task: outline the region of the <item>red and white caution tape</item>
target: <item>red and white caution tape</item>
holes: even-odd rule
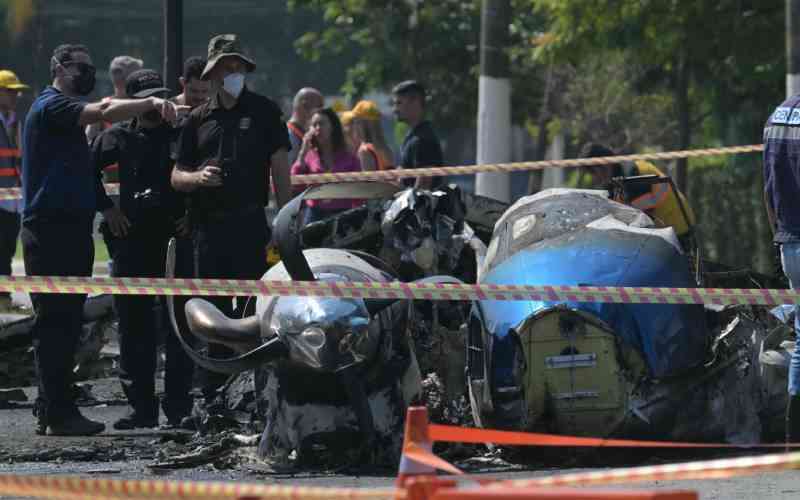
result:
[[[669,152],[614,156],[595,158],[536,161],[460,166],[419,168],[407,170],[401,169],[378,171],[335,173],[337,174],[320,174],[292,176],[292,184],[315,184],[335,182],[348,182],[374,180],[390,181],[406,178],[427,177],[457,175],[469,175],[485,172],[507,172],[540,170],[548,168],[561,168],[595,166],[607,165],[622,162],[660,160],[666,160],[707,156],[732,155],[759,152],[763,151],[763,145],[747,145],[730,147],[675,151]]]
[[[491,164],[408,169],[398,169],[377,171],[313,174],[292,176],[291,183],[297,185],[305,185],[335,182],[376,181],[394,181],[406,178],[458,175],[470,175],[483,172],[507,172],[540,170],[548,168],[563,168],[608,165],[624,161],[653,160],[666,160],[695,157],[743,154],[763,151],[763,145],[749,145],[718,148],[712,148],[667,152],[580,159],[552,160]],[[22,196],[19,188],[0,188],[0,200],[18,199]],[[112,195],[119,194],[119,184],[105,184],[107,194]]]
[[[619,303],[656,304],[714,304],[771,305],[800,303],[800,291],[776,289],[659,288],[645,287],[542,286],[528,285],[487,285],[428,283],[324,281],[280,281],[201,279],[80,277],[0,276],[0,292],[67,293],[143,295],[236,296],[305,296],[351,298],[374,298],[419,300],[468,301],[473,300]]]
[[[70,476],[0,475],[0,495],[42,498],[141,499],[192,499],[196,500],[215,499],[312,500],[378,500],[403,498],[403,490],[387,489],[324,488],[287,486],[268,486],[260,484],[180,481],[92,479]]]

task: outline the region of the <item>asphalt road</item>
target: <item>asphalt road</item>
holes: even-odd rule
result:
[[[146,467],[156,459],[158,449],[163,449],[181,433],[186,440],[191,434],[164,430],[129,431],[125,432],[110,430],[102,435],[90,438],[44,437],[33,433],[33,418],[29,408],[24,405],[19,408],[0,410],[0,474],[76,474],[94,477],[137,479],[162,479],[212,481],[244,481],[265,484],[368,488],[373,487],[390,487],[394,480],[392,472],[367,476],[358,476],[321,472],[277,473],[250,463],[220,468],[210,464],[187,469],[155,473]],[[754,476],[722,480],[653,482],[622,486],[628,489],[687,489],[697,491],[702,499],[771,499],[800,498],[800,472],[760,473]],[[482,468],[493,472],[478,474],[485,477],[520,479],[575,472],[584,472],[597,469],[561,469],[557,468],[520,470],[519,466],[494,465]],[[110,429],[111,423],[125,412],[125,406],[111,404],[82,409],[88,417],[104,421]],[[116,380],[93,381],[95,395],[102,400],[114,400],[121,396]],[[687,455],[677,460],[684,461],[698,458]],[[24,388],[31,398],[34,394],[33,388]],[[648,463],[664,463],[665,459],[657,459]]]

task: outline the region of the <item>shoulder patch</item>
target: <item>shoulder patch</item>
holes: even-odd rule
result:
[[[790,116],[792,110],[788,107],[778,107],[774,112],[771,120],[773,124],[788,124],[788,120]]]

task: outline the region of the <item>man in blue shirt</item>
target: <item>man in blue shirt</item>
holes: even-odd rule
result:
[[[31,106],[24,126],[22,171],[23,210],[21,235],[26,274],[43,276],[90,276],[94,257],[92,225],[102,188],[97,175],[90,165],[88,145],[83,130],[87,125],[102,121],[120,121],[157,109],[169,120],[175,120],[178,107],[162,99],[119,100],[91,103],[81,102],[77,97],[87,95],[94,89],[95,69],[87,48],[82,45],[61,45],[55,49],[49,65],[54,82],[40,94]],[[71,377],[77,343],[80,336],[85,294],[30,294],[36,315],[32,331],[36,367],[39,379],[38,396],[33,412],[38,418],[37,433],[51,435],[90,435],[104,431],[104,424],[86,419],[80,413],[71,396]],[[115,206],[103,206],[105,218],[115,224],[122,224],[124,217]]]
[[[765,188],[765,204],[770,224],[773,231],[775,244],[779,245],[783,270],[792,288],[797,289],[800,285],[800,94],[788,99],[775,110],[767,122],[764,131],[763,169]],[[787,406],[786,425],[786,441],[792,443],[800,442],[800,349],[795,349],[790,362],[788,381],[789,402]],[[800,332],[800,306],[795,310],[795,333]]]

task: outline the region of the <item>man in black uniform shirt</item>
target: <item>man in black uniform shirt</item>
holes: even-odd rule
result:
[[[418,81],[404,81],[393,88],[393,111],[397,118],[409,126],[409,131],[405,138],[401,147],[401,155],[400,168],[411,169],[443,165],[443,156],[440,143],[430,121],[425,119],[426,90]],[[443,183],[442,177],[420,177],[414,182],[413,178],[408,178],[404,181],[407,186],[414,186],[419,189],[434,189],[440,187]]]
[[[164,277],[167,242],[172,235],[188,232],[182,201],[170,186],[171,166],[170,150],[176,135],[174,128],[162,119],[160,113],[151,111],[143,114],[128,123],[115,126],[102,132],[92,143],[92,162],[99,175],[107,165],[119,164],[120,193],[118,209],[107,196],[100,203],[116,216],[105,215],[101,229],[113,259],[112,274],[116,277]],[[156,350],[157,342],[154,307],[155,297],[114,295],[114,303],[119,319],[121,370],[120,378],[132,411],[114,423],[114,428],[119,430],[157,426],[159,411],[155,393]],[[162,404],[169,423],[176,425],[191,412],[192,402],[189,392],[191,388],[193,365],[173,334],[165,338],[168,361],[165,376],[166,395]],[[133,73],[126,79],[126,93],[134,99],[143,99],[153,96],[164,97],[167,92],[160,75],[153,70],[143,69]]]
[[[212,97],[208,102],[194,109],[182,130],[176,153],[176,164],[172,174],[172,184],[177,190],[190,193],[191,209],[196,261],[196,275],[201,278],[259,279],[266,270],[266,253],[269,237],[264,208],[269,200],[270,173],[274,182],[278,205],[282,207],[290,198],[290,186],[287,156],[290,146],[281,111],[274,102],[249,90],[244,86],[245,74],[255,70],[255,63],[243,53],[236,35],[218,35],[209,42],[208,61],[201,77],[212,82]],[[216,297],[211,300],[226,314],[233,315],[233,297]],[[209,356],[226,357],[231,351],[213,343],[209,348]],[[218,378],[206,382],[204,390],[207,401],[222,380]],[[237,302],[237,317],[244,312],[244,299]]]

